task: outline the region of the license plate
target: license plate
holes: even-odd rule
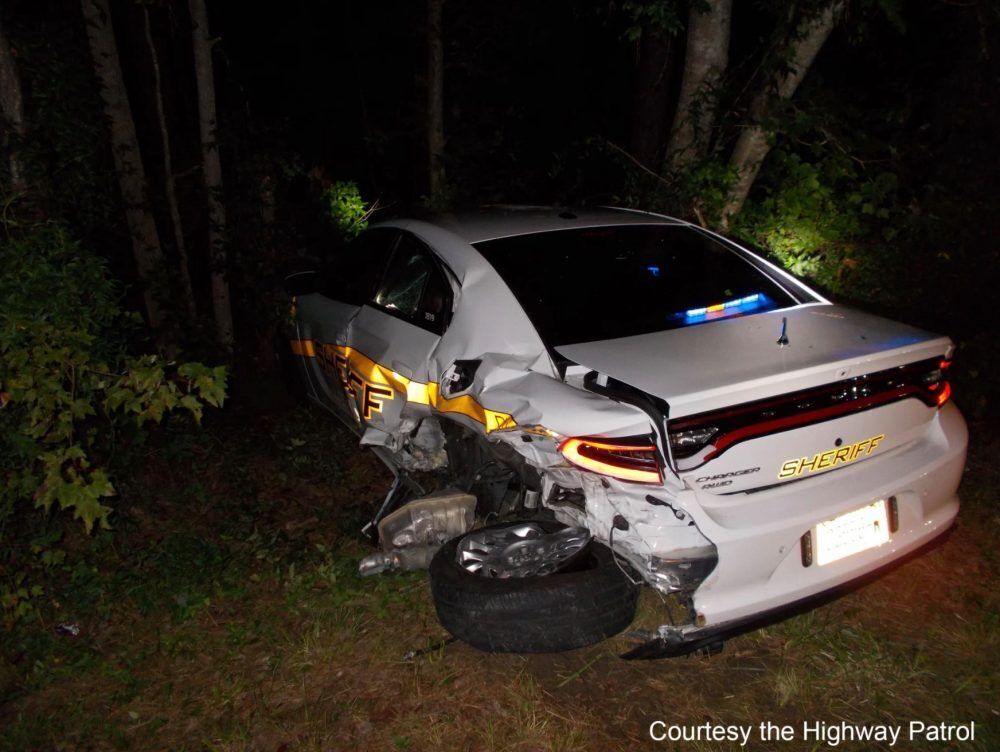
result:
[[[889,541],[889,525],[885,500],[879,500],[864,507],[844,514],[816,526],[816,561],[820,566],[834,562],[849,556],[881,545]]]

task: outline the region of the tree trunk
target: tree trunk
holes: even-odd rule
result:
[[[161,312],[156,296],[149,287],[154,275],[162,272],[162,251],[156,226],[149,204],[145,174],[127,94],[124,84],[107,0],[82,0],[82,8],[96,77],[99,83],[106,117],[109,122],[112,152],[132,243],[135,262],[143,286],[146,310],[150,326],[157,328],[161,323]]]
[[[259,251],[265,268],[276,269],[278,254],[275,245],[276,201],[275,191],[277,182],[273,163],[269,159],[264,165],[258,184],[258,197],[260,209]],[[256,333],[257,343],[257,364],[263,370],[273,370],[277,364],[275,357],[275,342],[279,332],[279,325],[272,319],[266,326],[258,328]]]
[[[10,193],[19,193],[24,191],[26,187],[21,163],[17,152],[24,135],[24,118],[22,93],[11,47],[4,28],[0,24],[0,119],[0,148],[7,152],[7,166],[8,176],[7,187]]]
[[[164,111],[161,79],[159,61],[151,31],[148,6],[143,5],[145,39],[149,49],[154,77],[154,96],[161,137],[163,154],[165,191],[179,260],[179,272],[184,305],[188,315],[193,319],[196,315],[196,309],[188,262],[185,242],[176,193],[169,134]]]
[[[429,197],[432,203],[444,194],[446,187],[444,156],[445,145],[443,103],[443,82],[444,72],[442,20],[444,0],[428,0],[427,9],[427,44],[428,48],[427,69],[427,134],[429,185]]]
[[[682,172],[704,155],[710,140],[710,134],[714,123],[720,83],[727,69],[732,9],[732,0],[708,0],[708,8],[705,12],[698,3],[693,3],[689,15],[683,76],[673,128],[667,147],[666,166],[668,171]]]
[[[202,169],[209,216],[209,239],[213,308],[217,342],[228,351],[233,347],[233,322],[228,281],[226,277],[226,253],[225,240],[226,216],[222,198],[222,172],[217,140],[216,102],[211,51],[213,42],[209,37],[205,0],[188,0],[193,27],[193,45],[202,154]]]
[[[672,57],[672,38],[648,24],[643,30],[640,40],[633,100],[633,115],[629,152],[639,162],[654,171],[658,170],[657,159],[662,148],[668,105],[670,72]]]
[[[729,161],[738,176],[728,192],[722,215],[722,228],[727,228],[731,218],[740,211],[759,172],[762,163],[773,146],[771,136],[760,123],[776,100],[786,100],[792,97],[836,24],[843,4],[839,1],[830,4],[819,14],[803,23],[791,44],[788,69],[758,92],[751,104],[750,111],[751,123],[741,132]]]

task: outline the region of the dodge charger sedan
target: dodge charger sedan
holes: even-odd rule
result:
[[[390,468],[396,480],[366,529],[379,549],[361,562],[362,574],[429,567],[437,614],[450,633],[486,651],[555,651],[589,644],[626,628],[634,617],[637,589],[648,585],[664,597],[664,624],[633,651],[634,656],[674,655],[716,644],[727,636],[838,592],[922,549],[949,529],[960,507],[956,492],[965,462],[967,431],[947,381],[954,345],[948,338],[834,303],[754,252],[700,227],[667,217],[629,210],[496,207],[464,215],[388,221],[372,227],[327,267],[288,278],[295,308],[291,345],[311,400],[343,420]]]

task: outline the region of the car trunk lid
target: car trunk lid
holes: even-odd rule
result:
[[[717,321],[671,330],[618,339],[556,347],[558,354],[668,402],[672,419],[827,383],[944,354],[953,345],[948,338],[842,306],[826,304],[812,304],[795,308]],[[783,332],[789,344],[782,346],[777,343]]]
[[[723,493],[787,481],[858,462],[920,437],[947,388],[940,371],[941,358],[949,356],[953,346],[950,339],[842,306],[819,304],[724,320],[640,336],[556,348],[563,357],[668,403],[671,436],[686,430],[695,446],[701,430],[713,432],[694,452],[675,448],[675,460],[682,475],[690,474],[699,487]]]

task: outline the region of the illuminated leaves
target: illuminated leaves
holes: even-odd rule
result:
[[[350,239],[355,237],[367,228],[370,215],[372,211],[361,196],[359,188],[354,182],[348,181],[334,182],[323,192],[323,196],[329,216],[340,231],[346,238]]]
[[[812,278],[833,292],[841,292],[844,286],[855,283],[858,275],[878,254],[884,255],[893,248],[874,250],[880,236],[887,244],[897,236],[901,217],[897,176],[891,172],[864,168],[859,161],[838,148],[828,147],[824,149],[814,148],[815,153],[806,158],[784,149],[777,149],[772,153],[767,171],[760,182],[759,198],[748,203],[734,225],[737,234],[772,251],[785,266],[795,274]]]

